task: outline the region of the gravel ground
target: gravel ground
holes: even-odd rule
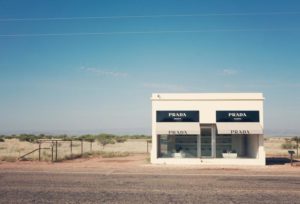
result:
[[[193,165],[152,165],[147,162],[147,155],[140,154],[122,158],[105,158],[97,157],[57,163],[37,162],[18,162],[12,163],[0,162],[0,203],[116,203],[211,203],[285,203],[289,204],[300,203],[300,167],[292,167],[288,164],[282,165],[272,165],[264,167],[205,166]]]
[[[113,171],[100,173],[78,172],[22,172],[0,172],[0,203],[208,203],[212,204],[217,203],[291,203],[300,203],[300,176],[294,175],[289,176],[271,175],[254,175],[248,176],[244,174],[231,175],[225,172],[222,174],[186,174],[182,171],[180,175],[162,174],[124,173],[114,173]]]

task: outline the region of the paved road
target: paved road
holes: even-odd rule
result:
[[[211,204],[218,203],[285,203],[289,204],[296,203],[300,203],[300,175],[283,176],[269,175],[253,175],[249,176],[245,175],[217,174],[194,174],[190,175],[184,174],[164,174],[158,175],[126,173],[115,173],[111,172],[103,173],[95,173],[91,174],[87,172],[75,173],[59,172],[61,173],[43,172],[0,172],[0,203],[107,203],[207,203]]]

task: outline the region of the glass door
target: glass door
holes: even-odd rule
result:
[[[212,157],[212,127],[201,127],[200,144],[200,149],[201,153],[200,156],[203,157]]]

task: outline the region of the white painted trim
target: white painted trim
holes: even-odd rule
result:
[[[172,164],[199,165],[251,165],[264,166],[265,164],[265,160],[253,158],[238,158],[234,159],[224,158],[210,158],[206,159],[198,158],[157,158],[156,160],[151,163],[156,164]]]

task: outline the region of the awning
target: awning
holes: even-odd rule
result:
[[[250,123],[242,122],[224,122],[222,123],[217,123],[217,130],[218,134],[263,134],[263,130],[262,126],[258,123],[248,122]]]
[[[187,122],[181,123],[175,122],[167,123],[163,122],[165,123],[156,123],[156,134],[173,135],[199,135],[200,133],[200,124],[198,123],[193,123]]]

